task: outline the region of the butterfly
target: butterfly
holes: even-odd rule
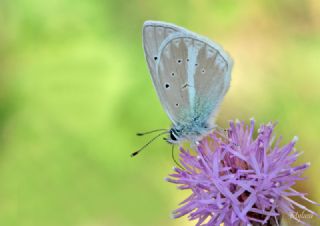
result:
[[[159,21],[146,21],[143,26],[143,45],[145,56],[152,79],[152,81],[162,105],[172,123],[172,128],[161,133],[140,149],[131,155],[134,156],[147,145],[159,136],[168,133],[169,135],[166,139],[170,144],[175,144],[186,141],[196,142],[216,127],[214,120],[218,108],[230,85],[233,62],[231,58],[219,45],[205,37],[173,24]],[[137,135],[142,135],[161,130],[156,130]]]

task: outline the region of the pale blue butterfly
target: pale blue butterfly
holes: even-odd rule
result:
[[[146,59],[152,78],[153,83],[163,107],[173,124],[172,128],[168,131],[161,133],[140,149],[131,155],[134,156],[152,141],[161,135],[169,132],[169,136],[166,140],[170,143],[175,144],[185,140],[196,142],[216,127],[214,120],[217,110],[230,85],[232,65],[232,60],[226,52],[217,44],[207,38],[194,33],[184,28],[169,23],[154,21],[146,21],[143,26],[143,45]],[[137,135],[144,135],[153,131]]]

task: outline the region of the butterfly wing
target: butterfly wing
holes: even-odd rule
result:
[[[183,28],[174,25],[161,22],[146,22],[143,31],[145,54],[152,77],[153,82],[160,100],[171,121],[176,125],[181,124],[190,124],[196,119],[199,121],[207,121],[214,112],[228,89],[230,81],[230,73],[232,65],[232,61],[224,51],[216,44]]]
[[[183,32],[182,29],[172,24],[155,21],[146,21],[143,26],[143,44],[145,56],[152,79],[154,86],[155,87],[159,98],[167,114],[172,122],[176,125],[176,120],[173,116],[168,110],[165,104],[166,100],[164,95],[162,95],[163,91],[160,87],[165,84],[160,81],[156,71],[158,70],[156,68],[159,61],[159,56],[161,51],[160,48],[162,43],[166,40],[170,40],[170,37]]]
[[[223,49],[216,44],[209,40],[203,39],[201,37],[197,37],[193,39],[194,43],[197,47],[197,56],[195,73],[193,74],[195,86],[195,90],[194,109],[193,113],[195,117],[198,117],[200,122],[206,122],[212,127],[214,122],[210,122],[210,121],[216,113],[219,106],[229,88],[231,79],[231,72],[233,64],[232,60]]]

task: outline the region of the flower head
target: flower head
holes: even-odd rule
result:
[[[291,197],[299,197],[314,204],[314,202],[306,198],[304,194],[296,191],[292,187],[300,177],[303,172],[309,165],[308,163],[297,166],[293,166],[300,154],[295,150],[296,136],[288,145],[280,146],[280,138],[273,144],[274,139],[273,132],[275,124],[270,123],[259,128],[256,138],[254,138],[254,121],[251,119],[251,125],[246,125],[242,122],[230,122],[230,126],[225,135],[215,131],[196,144],[195,154],[188,150],[181,148],[180,162],[185,169],[174,168],[174,172],[167,180],[178,185],[178,188],[183,190],[188,189],[193,193],[181,203],[181,207],[173,212],[173,217],[177,218],[189,213],[189,220],[198,220],[197,226],[204,225],[209,226],[222,224],[226,225],[279,225],[283,214],[289,215],[297,207],[314,215],[319,215],[295,201]],[[296,217],[299,223],[306,224]]]

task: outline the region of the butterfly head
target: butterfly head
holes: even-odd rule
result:
[[[182,125],[175,125],[168,131],[169,135],[165,140],[169,143],[172,144],[179,144],[183,141],[190,141],[192,142],[200,140],[216,127],[215,126],[214,123],[210,123],[199,121],[199,122],[195,120],[188,124]]]
[[[181,130],[175,128],[171,128],[169,131],[169,136],[166,138],[165,139],[168,143],[172,144],[176,144],[180,142],[181,138]]]

